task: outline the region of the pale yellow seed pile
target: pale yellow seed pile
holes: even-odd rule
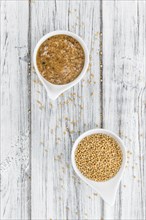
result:
[[[104,181],[108,180],[114,176],[116,175],[120,168],[122,163],[122,152],[118,144],[115,139],[114,139],[110,136],[103,134],[94,134],[84,138],[79,144],[76,150],[75,154],[75,158],[76,164],[81,173],[88,178],[95,181]]]

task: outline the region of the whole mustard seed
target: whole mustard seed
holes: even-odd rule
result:
[[[122,152],[119,145],[116,141],[115,139],[110,136],[103,134],[94,134],[86,137],[79,143],[75,153],[75,158],[76,164],[81,173],[88,178],[95,181],[106,181],[115,176],[119,170],[121,166],[122,162]]]

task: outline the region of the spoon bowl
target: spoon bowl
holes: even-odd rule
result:
[[[54,100],[57,99],[60,94],[77,84],[82,79],[86,72],[88,67],[89,61],[89,53],[86,45],[82,39],[82,38],[75,34],[71,32],[67,31],[55,31],[51,32],[42,37],[37,44],[34,50],[33,60],[34,64],[35,70],[40,80],[44,86],[50,99]],[[83,68],[81,72],[77,78],[71,82],[63,85],[56,85],[51,83],[44,78],[39,71],[38,67],[37,66],[37,60],[36,62],[37,54],[38,50],[42,43],[48,39],[49,38],[56,35],[67,35],[72,37],[79,42],[82,47],[84,51],[85,56],[85,60]]]
[[[120,138],[114,133],[108,130],[104,129],[93,129],[84,133],[80,136],[78,138],[75,142],[72,149],[71,159],[72,161],[72,165],[75,171],[80,178],[95,190],[96,190],[101,197],[102,197],[105,202],[112,206],[113,205],[114,205],[117,190],[123,174],[125,168],[126,160],[126,152],[124,144]],[[94,134],[98,134],[96,133],[104,134],[108,135],[112,137],[116,140],[120,147],[122,152],[123,158],[122,163],[120,169],[116,175],[110,179],[106,181],[102,182],[98,182],[91,180],[87,178],[81,173],[76,164],[75,159],[75,152],[81,140],[87,136]]]

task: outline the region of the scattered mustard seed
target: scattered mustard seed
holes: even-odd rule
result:
[[[95,196],[98,196],[98,194],[96,193],[92,194]]]

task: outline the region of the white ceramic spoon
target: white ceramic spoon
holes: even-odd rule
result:
[[[94,189],[96,190],[106,203],[107,203],[112,206],[114,204],[117,190],[124,171],[126,160],[126,154],[125,147],[122,141],[117,135],[112,132],[108,130],[102,129],[92,129],[94,130],[90,130],[82,134],[75,142],[73,146],[71,158],[72,160],[72,165],[75,171],[79,177]],[[121,167],[117,174],[114,177],[107,181],[103,182],[99,182],[93,181],[85,177],[79,170],[76,165],[75,158],[75,151],[80,141],[85,137],[96,133],[101,133],[109,135],[115,139],[118,142],[123,154],[123,159]]]
[[[46,89],[49,97],[50,98],[53,100],[57,99],[60,94],[72,87],[80,81],[86,72],[88,67],[89,61],[89,53],[86,45],[82,39],[77,35],[71,32],[67,31],[55,31],[51,32],[42,37],[38,43],[37,44],[34,50],[34,54],[33,59],[35,69],[38,76],[42,83]],[[62,35],[62,34],[70,36],[77,40],[81,45],[84,51],[85,57],[85,61],[84,66],[79,76],[73,81],[67,84],[63,85],[56,85],[49,82],[44,78],[43,78],[38,69],[36,59],[38,50],[42,43],[49,38],[56,35]]]

